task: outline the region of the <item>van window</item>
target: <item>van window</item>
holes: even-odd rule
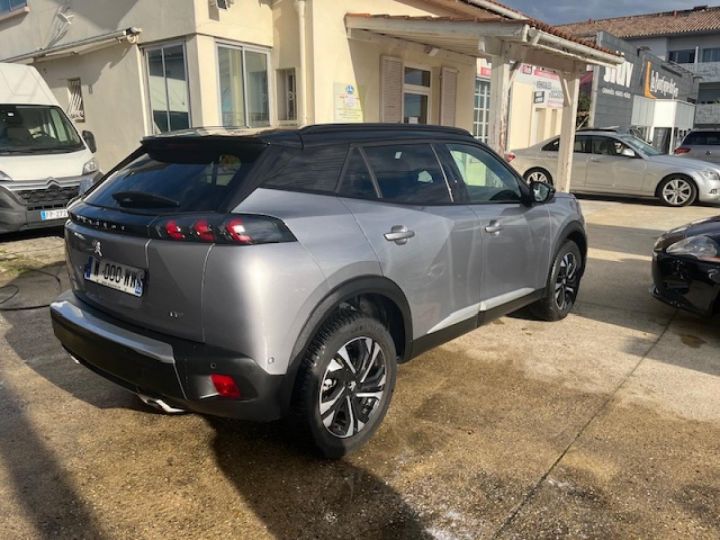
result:
[[[0,154],[27,154],[72,152],[85,148],[76,130],[59,107],[51,106],[23,105],[15,105],[1,104],[0,109]]]
[[[383,199],[393,201],[412,204],[438,204],[451,203],[450,191],[439,163],[430,145],[426,144],[401,144],[403,145],[371,146],[364,148],[370,167],[374,173]]]
[[[269,172],[263,183],[264,187],[292,190],[334,193],[338,182],[348,149],[348,145],[329,145],[331,146],[308,147],[304,149],[284,149],[278,160],[278,165]]]
[[[124,209],[135,212],[176,212],[215,211],[220,209],[225,201],[239,190],[265,146],[256,144],[221,144],[211,141],[207,142],[189,141],[183,142],[167,141],[162,143],[146,144],[138,156],[105,179],[85,200],[88,204],[109,208]]]
[[[683,145],[720,145],[720,132],[716,131],[698,131],[689,133],[683,142]]]

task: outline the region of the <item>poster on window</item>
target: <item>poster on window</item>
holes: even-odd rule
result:
[[[353,84],[334,82],[334,121],[340,123],[354,123],[363,122],[363,113],[359,90],[357,86]]]

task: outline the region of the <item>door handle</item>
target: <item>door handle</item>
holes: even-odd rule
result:
[[[485,232],[492,234],[498,234],[503,228],[499,221],[495,220],[492,220],[485,228]]]
[[[408,239],[415,237],[415,232],[411,230],[408,230],[406,226],[400,225],[396,225],[392,227],[390,232],[384,234],[384,236],[387,241],[394,242],[399,245],[403,245],[407,243]]]

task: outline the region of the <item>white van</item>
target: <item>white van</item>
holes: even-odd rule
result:
[[[50,226],[60,226],[67,218],[66,207],[69,201],[78,195],[80,186],[92,185],[100,176],[97,163],[92,156],[96,149],[93,135],[85,130],[82,137],[61,108],[48,86],[34,67],[0,62],[0,233]]]

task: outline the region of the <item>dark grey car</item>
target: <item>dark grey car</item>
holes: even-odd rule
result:
[[[530,304],[537,315],[548,320],[562,320],[574,305],[585,263],[586,243],[583,218],[576,200],[543,184],[528,185],[500,158],[461,129],[389,125],[325,126],[252,134],[199,130],[151,138],[71,208],[65,234],[72,288],[51,305],[55,335],[78,362],[138,394],[147,402],[168,411],[183,410],[269,422],[292,413],[324,455],[338,457],[366,442],[384,417],[395,385],[397,365],[495,318]]]

